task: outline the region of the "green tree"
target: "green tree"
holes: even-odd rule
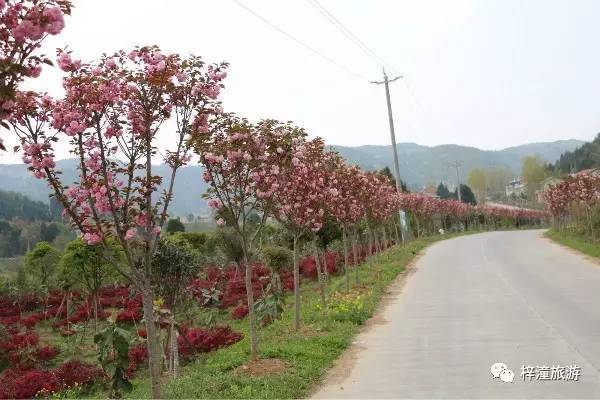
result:
[[[23,267],[26,273],[28,278],[33,278],[36,284],[42,285],[46,287],[51,287],[55,285],[55,271],[60,259],[60,252],[47,242],[41,241],[34,246],[34,248],[25,255]]]
[[[439,184],[436,191],[437,196],[441,199],[446,199],[450,198],[451,195],[450,192],[447,187],[443,183],[439,183]]]
[[[474,194],[469,186],[464,184],[460,184],[461,196],[461,202],[474,205],[478,203],[477,202]],[[457,194],[456,189],[453,195],[453,198],[457,199]]]
[[[167,234],[172,234],[178,232],[185,232],[185,227],[178,217],[175,219],[169,219],[166,226],[166,230]]]
[[[486,175],[484,170],[477,168],[475,168],[470,171],[468,178],[468,184],[472,189],[481,203],[484,200],[487,187]]]
[[[103,246],[91,246],[80,239],[76,239],[68,243],[58,265],[58,279],[60,284],[65,288],[77,287],[85,290],[92,300],[94,315],[94,330],[97,331],[98,315],[98,295],[100,288],[108,283],[117,281],[120,277],[113,266],[107,260],[111,258],[124,262],[122,252],[115,243],[111,243],[112,247],[110,255]]]
[[[287,269],[291,269],[293,255],[291,250],[287,248],[282,246],[269,245],[261,248],[261,253],[264,260],[267,266],[271,269],[273,273],[277,273],[283,270]]]
[[[201,232],[178,232],[172,235],[171,239],[178,240],[183,240],[190,244],[194,250],[201,254],[206,253],[206,244],[209,237],[207,233]]]
[[[547,176],[547,172],[544,166],[543,162],[539,156],[528,156],[523,159],[522,170],[521,174],[523,182],[526,187],[526,191],[529,199],[535,199],[535,192],[540,189],[541,183]]]
[[[496,200],[503,199],[506,195],[506,186],[512,178],[513,174],[507,168],[501,167],[494,167],[486,169],[485,174],[486,174],[487,192],[489,196]]]
[[[396,180],[389,167],[387,166],[386,166],[380,170],[379,173],[380,174],[386,177],[389,181],[395,188],[396,184]],[[400,181],[400,185],[403,192],[408,192],[407,186],[405,182],[401,179]]]
[[[47,224],[43,221],[40,227],[40,239],[43,241],[49,242],[49,243],[53,242],[58,235],[59,235],[60,231],[56,223],[51,223]]]
[[[337,220],[328,215],[324,220],[323,226],[316,234],[319,247],[326,251],[329,245],[336,240],[340,240],[342,236],[342,232],[341,227]]]
[[[21,237],[21,229],[6,221],[0,220],[0,257],[11,257],[22,254],[23,248]]]
[[[156,250],[152,259],[152,265],[153,277],[156,293],[162,298],[169,309],[173,309],[181,304],[185,294],[185,290],[190,280],[197,275],[200,267],[199,264],[198,253],[184,238],[178,237],[170,236],[166,238],[161,238],[157,244]]]

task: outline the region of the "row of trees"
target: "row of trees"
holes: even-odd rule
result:
[[[403,199],[383,176],[347,165],[336,153],[325,151],[323,139],[308,140],[304,130],[289,123],[270,120],[253,123],[232,114],[224,114],[218,99],[226,75],[227,63],[207,64],[199,57],[164,53],[156,46],[140,47],[103,56],[96,62],[81,62],[65,51],[58,50],[58,65],[66,74],[63,80],[64,96],[56,100],[46,94],[18,90],[17,85],[24,76],[36,77],[42,63],[51,61],[32,54],[46,35],[59,33],[64,25],[63,14],[70,13],[70,2],[61,0],[9,1],[0,2],[3,40],[1,52],[8,67],[2,70],[2,119],[4,125],[10,126],[21,143],[17,148],[34,176],[47,182],[74,228],[80,232],[83,239],[103,260],[102,265],[118,273],[141,293],[146,332],[152,397],[160,398],[161,353],[157,340],[153,301],[156,297],[153,257],[160,243],[160,234],[167,220],[177,171],[196,154],[205,168],[204,180],[210,183],[209,203],[218,213],[217,225],[233,228],[241,247],[246,276],[252,358],[257,356],[256,323],[250,265],[255,242],[268,218],[276,219],[293,236],[296,327],[300,324],[299,276],[296,247],[299,236],[309,236],[315,245],[328,219],[335,219],[343,228],[344,247],[356,249],[355,231],[359,222],[366,225],[371,249],[379,249],[389,235],[400,236],[398,225],[390,222],[402,205]],[[78,180],[65,183],[55,161],[55,147],[66,146],[78,160]],[[161,193],[158,189],[163,179],[153,171],[152,161],[160,157],[172,170]],[[324,304],[324,267],[316,257]],[[158,147],[158,136],[168,134],[170,147]],[[113,249],[119,247],[118,257]]]
[[[473,191],[479,203],[484,203],[487,197],[495,201],[506,200],[506,194],[505,189],[509,182],[514,178],[514,174],[506,168],[474,168],[470,170],[468,177],[468,185]],[[520,175],[525,188],[523,194],[527,199],[536,201],[536,192],[539,190],[544,179],[551,175],[543,161],[539,156],[528,156],[523,158]]]
[[[571,231],[584,236],[595,242],[600,242],[600,174],[596,171],[566,176],[558,183],[549,187],[544,193],[545,200],[548,210],[552,213],[554,226],[560,230],[567,231]]]

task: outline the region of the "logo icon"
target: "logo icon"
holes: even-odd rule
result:
[[[512,383],[514,379],[514,374],[512,370],[508,369],[507,365],[499,362],[491,365],[490,371],[493,378],[500,378],[500,380],[506,383]]]

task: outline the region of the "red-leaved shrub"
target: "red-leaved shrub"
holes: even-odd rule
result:
[[[64,388],[72,387],[76,384],[83,385],[87,384],[104,377],[104,373],[102,369],[94,365],[82,362],[79,360],[73,359],[66,362],[57,367],[54,371],[55,377],[62,386]]]
[[[232,319],[241,319],[245,317],[248,314],[249,310],[247,305],[241,304],[232,309],[231,314]]]
[[[48,361],[54,358],[55,357],[59,354],[59,350],[56,348],[52,346],[45,346],[40,348],[35,351],[34,355],[37,360],[44,361]]]
[[[148,359],[147,347],[146,344],[138,344],[140,345],[133,346],[129,348],[128,353],[129,361],[129,365],[125,375],[127,378],[131,378],[140,365],[146,362]]]
[[[5,399],[30,399],[36,396],[40,391],[54,392],[59,389],[59,383],[55,375],[51,371],[35,370],[31,370],[25,371],[19,368],[12,368],[4,371],[0,377],[0,398]]]
[[[242,333],[233,332],[229,327],[216,327],[210,330],[199,328],[193,328],[181,327],[182,335],[178,337],[179,352],[184,357],[188,357],[196,353],[207,352],[221,347],[230,345],[242,339]]]
[[[119,312],[117,316],[117,322],[126,323],[131,323],[136,322],[141,320],[142,316],[142,312],[141,308],[127,308]]]

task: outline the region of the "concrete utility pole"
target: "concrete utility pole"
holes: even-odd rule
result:
[[[395,135],[393,118],[390,95],[389,88],[389,83],[397,80],[402,78],[401,75],[394,78],[390,80],[385,72],[385,69],[383,69],[383,81],[371,81],[371,83],[380,85],[381,84],[385,85],[386,98],[387,104],[391,140],[394,160],[394,166],[396,178],[396,187],[398,192],[401,193],[402,189],[400,181],[400,173],[398,157],[397,152]]]
[[[463,163],[462,161],[456,161],[452,163],[447,164],[450,166],[455,168],[456,169],[457,181],[457,188],[458,200],[461,201],[461,192],[460,188],[461,182],[460,184],[459,169]]]
[[[394,164],[396,187],[398,193],[402,193],[402,188],[400,180],[400,173],[398,156],[397,152],[395,135],[393,118],[389,88],[389,83],[402,78],[402,76],[400,75],[390,80],[387,75],[384,68],[382,68],[383,74],[383,81],[371,81],[371,83],[379,85],[384,84],[385,88],[386,97],[391,140],[394,162]],[[400,225],[400,233],[403,246],[405,242],[405,236],[402,227],[402,210],[399,211]]]

